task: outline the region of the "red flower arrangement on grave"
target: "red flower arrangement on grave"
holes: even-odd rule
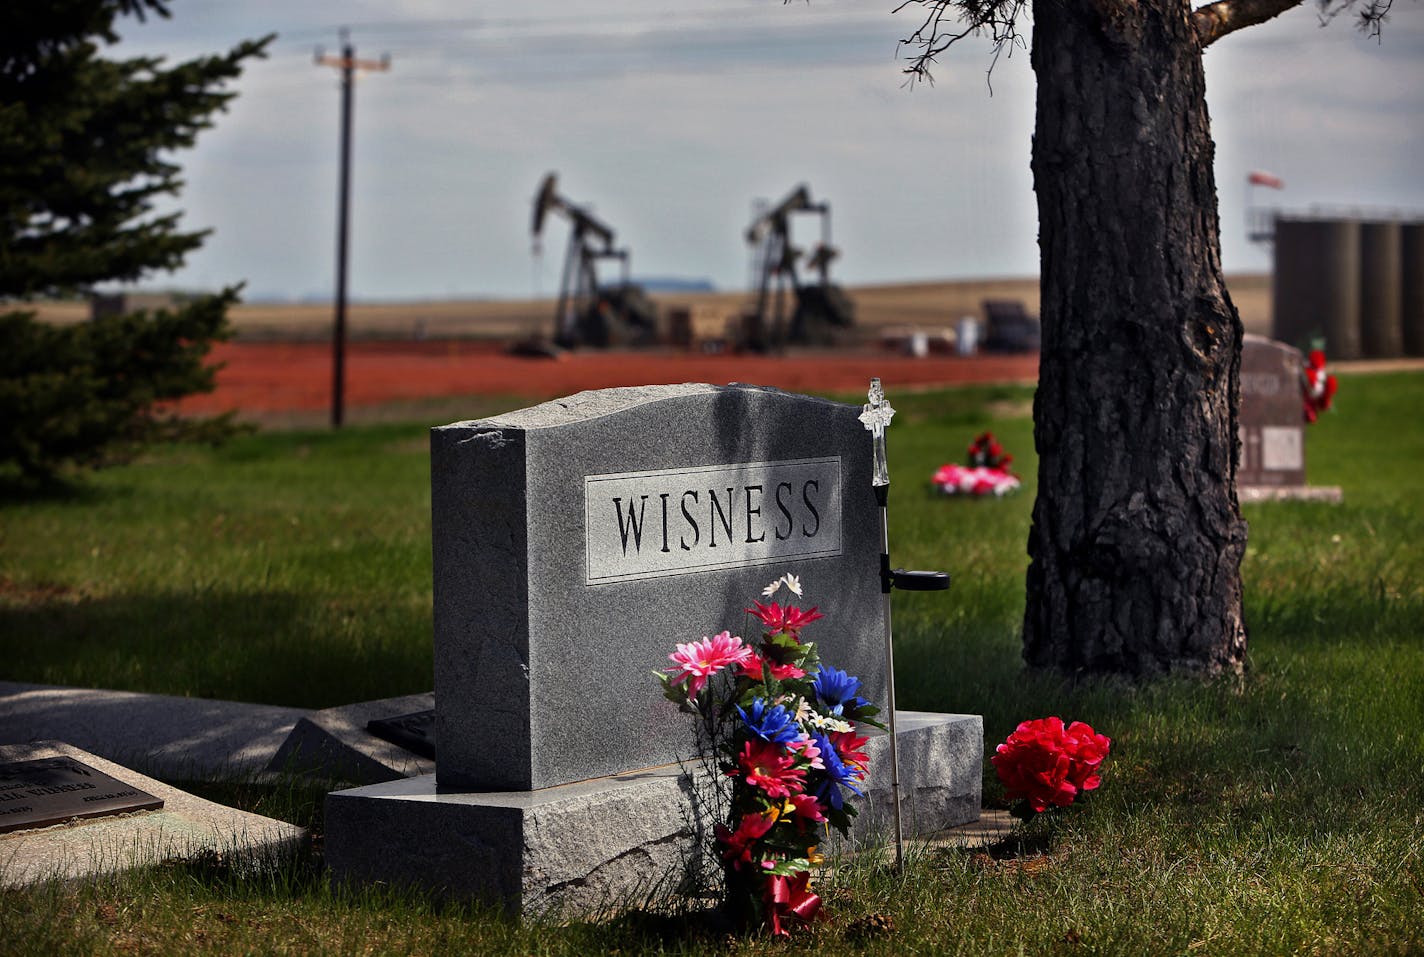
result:
[[[1100,768],[1110,750],[1111,740],[1081,721],[1066,725],[1058,716],[1022,722],[990,759],[1008,797],[1022,802],[1014,814],[1026,818],[1054,806],[1068,806],[1080,793],[1097,789],[1101,782]]]
[[[1315,349],[1310,352],[1306,362],[1302,368],[1302,385],[1304,416],[1306,423],[1314,423],[1320,413],[1330,408],[1337,389],[1336,376],[1326,373],[1326,358],[1323,350]]]
[[[978,435],[968,448],[968,465],[947,464],[940,467],[932,477],[932,483],[942,494],[981,496],[989,495],[1002,496],[1017,490],[1021,484],[1019,478],[1008,469],[1013,457],[1007,454],[990,431]]]
[[[866,737],[856,734],[858,724],[884,727],[872,718],[879,709],[858,694],[861,680],[821,662],[814,643],[802,640],[802,629],[823,617],[816,609],[756,601],[746,611],[760,622],[764,633],[754,646],[727,632],[682,645],[669,657],[675,666],[656,673],[666,697],[699,719],[699,741],[709,748],[722,782],[730,784],[726,820],[715,826],[715,853],[722,866],[728,911],[748,925],[761,923],[773,936],[789,936],[792,926],[808,924],[818,916],[822,901],[810,888],[811,868],[823,861],[816,849],[829,826],[846,835],[856,810],[846,796],[861,795],[867,770]],[[799,597],[803,591],[796,576],[787,573],[767,587],[761,596],[768,599],[783,587]]]

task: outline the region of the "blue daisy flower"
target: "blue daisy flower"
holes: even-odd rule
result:
[[[844,714],[848,708],[853,713],[862,707],[868,706],[870,702],[856,694],[861,684],[860,679],[850,675],[845,671],[828,666],[824,666],[817,675],[813,683],[813,689],[818,701],[830,708],[832,714],[839,716]]]
[[[796,740],[801,732],[792,714],[779,704],[768,708],[766,699],[756,697],[747,711],[737,705],[737,710],[750,732],[757,737],[768,742],[786,744]]]
[[[823,735],[817,734],[812,737],[821,752],[821,758],[825,766],[824,776],[813,792],[817,798],[837,810],[842,810],[844,803],[843,786],[862,798],[865,793],[854,784],[861,779],[861,771],[845,764],[840,758],[833,744]]]

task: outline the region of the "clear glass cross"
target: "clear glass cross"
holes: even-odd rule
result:
[[[871,381],[867,403],[864,407],[859,419],[873,435],[873,454],[874,460],[872,485],[877,486],[885,486],[889,485],[888,465],[885,441],[885,430],[896,412],[886,399],[879,378],[875,377]]]

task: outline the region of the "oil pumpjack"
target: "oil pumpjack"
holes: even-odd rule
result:
[[[585,209],[570,202],[558,194],[556,173],[546,174],[533,201],[532,237],[537,250],[546,217],[555,212],[570,220],[570,228],[554,322],[554,342],[562,347],[651,344],[656,338],[656,308],[639,286],[629,281],[629,250],[615,247],[613,230]],[[610,258],[620,261],[620,279],[617,285],[600,284],[597,264]]]
[[[840,253],[830,242],[830,203],[812,201],[808,186],[802,184],[775,206],[759,214],[746,231],[746,240],[753,248],[753,305],[750,314],[752,328],[746,331],[750,345],[776,349],[788,343],[822,345],[834,344],[854,323],[854,305],[842,288],[829,280],[829,265]],[[804,252],[792,244],[791,222],[794,214],[815,214],[821,217],[821,240],[806,259],[806,268],[817,275],[817,281],[803,282],[796,265]],[[785,299],[788,288],[795,298],[788,324]]]

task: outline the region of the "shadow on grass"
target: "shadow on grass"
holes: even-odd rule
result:
[[[429,690],[431,657],[428,616],[416,610],[353,607],[338,600],[307,599],[290,592],[201,590],[89,598],[75,593],[12,595],[0,608],[0,641],[7,649],[4,676],[7,680],[233,700],[315,708]]]
[[[0,471],[0,506],[30,504],[55,504],[80,505],[96,503],[106,497],[105,492],[83,480],[91,473],[84,473],[75,477],[55,477],[41,481],[22,478],[11,472]]]

